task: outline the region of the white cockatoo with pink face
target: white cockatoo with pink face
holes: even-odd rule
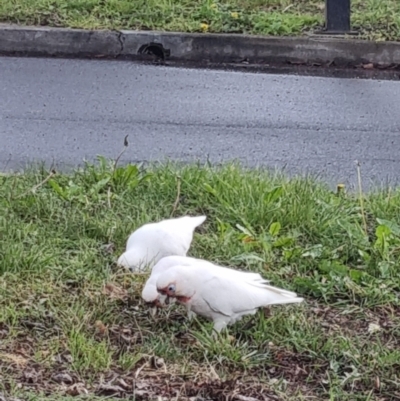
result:
[[[156,284],[159,277],[161,275],[170,269],[175,266],[180,266],[186,269],[191,269],[195,266],[206,266],[211,270],[215,267],[220,269],[229,271],[231,275],[235,275],[239,278],[248,279],[252,278],[254,281],[267,282],[260,274],[241,271],[220,266],[205,260],[191,257],[181,256],[168,256],[159,260],[152,268],[150,277],[148,278],[142,291],[142,299],[147,303],[152,304],[156,307],[163,307],[167,298],[167,295],[160,294],[157,290]],[[194,314],[190,312],[190,308],[187,308],[189,320]],[[169,298],[170,303],[176,302],[174,297]],[[155,313],[155,309],[153,309],[153,313]]]
[[[255,278],[253,273],[242,272],[239,276],[234,269],[220,267],[215,265],[198,263],[189,268],[183,265],[178,265],[171,267],[160,274],[156,282],[157,291],[161,294],[175,299],[189,310],[212,321],[214,325],[214,330],[218,332],[241,319],[244,315],[254,315],[258,308],[279,304],[303,303],[303,298],[298,297],[296,293],[268,285],[268,281]]]
[[[186,256],[192,242],[195,229],[199,226],[206,220],[206,216],[183,216],[183,217],[167,219],[157,222],[144,224],[131,234],[128,238],[125,251],[119,258],[117,264],[134,272],[138,272],[145,268],[152,268],[158,261],[164,257],[173,255]]]

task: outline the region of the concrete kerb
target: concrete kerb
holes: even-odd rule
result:
[[[152,54],[166,61],[191,62],[235,63],[246,61],[250,63],[300,63],[311,64],[315,63],[326,64],[333,63],[338,66],[345,66],[369,63],[383,66],[400,65],[400,42],[372,42],[359,40],[318,36],[296,37],[266,37],[231,34],[193,34],[145,31],[125,31],[89,30],[43,27],[24,27],[13,25],[0,24],[0,53],[10,55],[74,57],[74,58],[101,57],[124,58],[139,60],[145,59],[147,54]]]

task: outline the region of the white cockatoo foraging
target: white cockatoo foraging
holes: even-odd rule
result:
[[[150,277],[148,278],[142,291],[142,299],[147,303],[152,304],[156,307],[151,311],[153,315],[156,311],[157,307],[163,307],[166,302],[167,295],[163,295],[158,292],[156,285],[158,277],[169,269],[177,265],[190,269],[194,266],[206,266],[212,270],[215,266],[223,270],[227,270],[227,274],[231,274],[231,276],[244,277],[246,280],[251,278],[255,281],[266,282],[260,274],[240,271],[216,265],[206,260],[183,256],[175,256],[168,256],[161,259],[153,266]],[[193,313],[191,312],[189,307],[187,307],[188,316],[189,320],[193,317]],[[169,299],[170,303],[175,302],[175,298],[172,297]]]
[[[211,267],[207,265],[196,264],[190,268],[186,266],[173,266],[159,275],[156,282],[157,292],[174,298],[193,312],[214,322],[214,330],[218,332],[241,319],[244,315],[254,315],[258,308],[278,304],[300,303],[304,300],[295,293],[269,285],[267,281],[262,281],[255,279],[252,273],[237,275],[233,269],[219,267],[215,265]]]
[[[183,217],[168,219],[157,222],[144,224],[131,234],[128,239],[125,252],[119,258],[117,264],[134,272],[140,271],[144,267],[152,268],[161,258],[172,255],[186,256],[192,242],[195,229],[199,226],[206,220],[206,216],[183,216]]]

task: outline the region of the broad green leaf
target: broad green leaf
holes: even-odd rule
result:
[[[394,235],[399,236],[400,236],[400,226],[395,223],[395,222],[383,219],[378,218],[376,219],[380,226],[386,226]]]
[[[251,237],[254,237],[254,235],[246,228],[239,224],[236,224],[236,227],[243,233]]]
[[[391,234],[391,230],[388,226],[384,225],[379,225],[376,229],[376,235],[379,240],[381,240],[385,237],[389,236]]]
[[[314,259],[321,256],[323,251],[323,248],[321,244],[318,244],[310,248],[305,252],[301,255],[304,257],[308,257],[308,256]]]
[[[290,237],[283,237],[276,239],[273,244],[274,247],[276,248],[289,246],[293,245],[294,241],[294,239]]]
[[[92,194],[97,193],[103,188],[107,185],[110,180],[110,177],[108,177],[101,180],[94,185],[93,186],[91,190],[91,192]]]
[[[52,179],[51,178],[48,182],[49,184],[57,195],[58,195],[62,198],[66,200],[67,200],[67,198],[66,193],[56,181]]]
[[[280,231],[281,227],[281,224],[279,222],[275,222],[271,224],[269,231],[270,235],[273,236],[273,237],[278,235]]]
[[[264,202],[269,203],[271,203],[280,198],[283,192],[283,188],[281,186],[277,186],[279,187],[276,187],[270,191],[266,192],[264,195]]]

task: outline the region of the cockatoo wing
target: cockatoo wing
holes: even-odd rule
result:
[[[225,274],[215,274],[213,278],[203,283],[201,293],[199,294],[213,311],[228,316],[244,313],[248,312],[260,307],[275,304],[284,304],[289,303],[302,302],[303,298],[298,298],[296,293],[280,289],[258,281],[243,281],[240,277],[234,276],[230,277]]]

